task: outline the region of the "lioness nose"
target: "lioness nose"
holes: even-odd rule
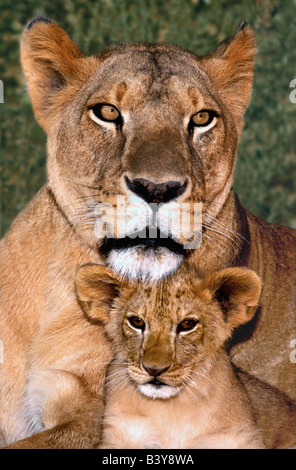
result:
[[[188,183],[187,179],[183,183],[179,181],[169,181],[162,183],[156,184],[148,180],[142,178],[138,178],[131,180],[125,175],[125,181],[128,188],[148,203],[164,203],[174,199],[182,195],[185,191],[187,187]]]
[[[160,375],[163,372],[168,369],[168,367],[162,368],[153,368],[145,367],[144,363],[143,365],[144,369],[149,373],[149,375],[156,377]]]

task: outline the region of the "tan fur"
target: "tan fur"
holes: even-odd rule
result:
[[[21,46],[21,59],[36,117],[48,135],[48,182],[13,223],[0,245],[1,271],[0,275],[1,303],[0,329],[5,358],[1,367],[1,394],[0,413],[1,433],[6,444],[46,431],[17,446],[60,447],[92,447],[99,439],[99,424],[102,407],[102,388],[106,365],[112,356],[100,326],[86,318],[76,298],[74,279],[78,267],[87,263],[110,263],[102,254],[103,239],[98,239],[94,232],[96,204],[103,202],[116,207],[116,195],[123,195],[130,207],[135,198],[127,188],[124,177],[145,178],[156,184],[187,179],[188,186],[177,202],[203,202],[203,239],[200,248],[186,253],[189,264],[194,266],[199,277],[230,266],[245,265],[257,272],[263,280],[262,304],[251,323],[239,330],[228,347],[235,365],[295,400],[295,365],[290,362],[290,341],[295,338],[294,309],[295,239],[291,229],[265,223],[243,210],[231,188],[236,152],[245,109],[250,98],[254,51],[253,30],[246,25],[232,38],[207,57],[199,57],[174,45],[120,44],[106,49],[96,56],[86,57],[56,24],[40,20],[30,24],[23,34]],[[116,105],[125,119],[122,131],[112,124],[98,124],[89,117],[89,107],[102,102]],[[215,109],[219,116],[214,128],[202,135],[188,132],[188,123],[192,115],[202,109]],[[158,261],[165,270],[175,268],[173,255],[161,254],[145,260],[145,252],[140,250],[139,257],[145,269],[152,269]],[[81,406],[95,410],[82,419]],[[86,405],[87,397],[97,397],[97,406],[90,405]],[[64,413],[74,418],[64,424]],[[120,228],[124,221],[116,220],[114,228]],[[65,399],[61,417],[58,411]],[[89,429],[96,430],[92,436]]]
[[[267,448],[272,449],[295,448],[296,444],[296,435],[295,418],[296,414],[295,403],[290,400],[287,396],[272,387],[261,381],[240,370],[236,370],[237,375],[252,404],[253,414],[257,427],[259,428],[265,444]]]
[[[261,288],[259,277],[252,272],[241,268],[229,268],[209,276],[201,282],[196,281],[196,273],[182,270],[172,278],[150,286],[139,283],[132,286],[123,284],[108,316],[101,295],[101,284],[110,287],[110,272],[107,268],[92,265],[81,268],[78,274],[77,290],[88,315],[104,323],[107,334],[114,346],[115,358],[108,370],[106,392],[106,407],[104,415],[102,441],[99,448],[263,448],[263,443],[253,422],[249,404],[235,377],[223,345],[235,327],[251,319],[260,296]],[[156,378],[166,385],[161,387],[165,390],[178,387],[178,393],[170,398],[150,397],[141,393],[139,387],[155,378],[147,367],[161,371]],[[178,334],[178,324],[187,319],[198,320],[197,328]],[[134,329],[127,319],[135,315],[145,322],[145,330]],[[113,276],[114,285],[120,286],[120,281]],[[182,297],[177,293],[182,289]],[[114,295],[110,290],[110,299]]]

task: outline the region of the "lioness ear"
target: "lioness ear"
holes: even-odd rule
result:
[[[76,275],[76,290],[78,298],[88,316],[94,319],[107,322],[109,318],[109,311],[112,301],[121,282],[111,270],[104,266],[93,264],[81,266]]]
[[[24,74],[27,81],[29,93],[37,120],[46,130],[47,122],[54,113],[53,106],[58,106],[59,97],[60,92],[65,89],[68,84],[81,80],[87,66],[83,63],[84,55],[75,44],[59,26],[46,18],[40,17],[30,22],[22,35],[21,46],[21,61]],[[85,58],[91,61],[92,58]],[[64,102],[59,104],[62,106]]]
[[[237,33],[224,41],[212,52],[201,59],[201,63],[209,75],[222,98],[228,105],[230,110],[238,120],[242,118],[250,99],[253,79],[254,57],[256,50],[254,39],[254,32],[250,25],[246,23],[242,23]]]
[[[236,327],[249,321],[253,317],[261,295],[261,283],[260,279],[256,273],[246,268],[228,268],[212,274],[202,281],[203,288],[209,289],[212,299],[218,301],[223,315],[224,322],[231,330]]]

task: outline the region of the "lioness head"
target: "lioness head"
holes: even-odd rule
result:
[[[214,365],[218,354],[234,328],[250,320],[254,313],[260,297],[261,285],[259,278],[254,272],[243,268],[229,268],[214,273],[201,281],[196,281],[196,273],[177,273],[171,278],[167,278],[156,284],[139,282],[131,284],[123,283],[107,268],[99,265],[84,265],[78,272],[76,282],[78,296],[86,312],[92,319],[102,322],[108,337],[114,342],[117,359],[128,372],[130,379],[144,395],[154,398],[168,398],[174,396],[194,378],[198,377],[203,378]]]
[[[237,146],[242,127],[244,113],[250,98],[253,73],[254,40],[252,28],[244,23],[235,35],[219,45],[216,50],[205,56],[201,57],[174,45],[129,43],[118,44],[105,49],[95,56],[86,57],[59,26],[43,18],[38,18],[29,24],[22,37],[21,59],[36,117],[48,136],[48,166],[49,184],[59,206],[82,239],[91,247],[100,250],[113,270],[132,278],[147,278],[158,279],[174,271],[190,252],[183,248],[192,237],[192,230],[182,230],[180,214],[184,207],[192,217],[195,203],[203,203],[203,230],[206,231],[225,203],[231,187]]]

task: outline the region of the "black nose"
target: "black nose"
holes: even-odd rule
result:
[[[149,375],[156,377],[160,375],[162,373],[168,369],[168,367],[162,368],[153,368],[145,367],[143,364],[144,369],[149,373]]]
[[[131,181],[126,175],[125,180],[128,188],[133,192],[143,199],[148,203],[164,203],[169,201],[175,199],[184,193],[186,189],[188,184],[187,178],[183,184],[179,181],[168,181],[164,183],[156,184],[148,180],[141,178],[137,178]]]

